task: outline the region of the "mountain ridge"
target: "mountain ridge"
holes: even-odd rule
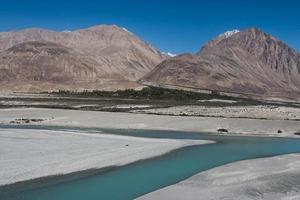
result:
[[[164,61],[141,80],[143,82],[154,83],[158,85],[170,85],[203,89],[236,93],[244,93],[263,96],[269,95],[282,96],[288,95],[288,97],[300,96],[300,54],[296,51],[274,37],[256,28],[250,28],[226,38],[222,38],[218,37],[210,41],[202,47],[200,51],[194,55],[190,54],[186,54],[169,59]]]
[[[80,29],[69,32],[60,32],[37,28],[30,28],[22,30],[9,32],[4,32],[0,33],[0,52],[4,55],[6,50],[22,43],[32,42],[55,43],[70,49],[85,57],[93,62],[93,67],[101,71],[105,71],[107,75],[106,78],[110,81],[116,80],[115,89],[126,88],[126,85],[118,85],[117,81],[123,83],[128,82],[129,86],[134,85],[136,87],[136,81],[154,68],[158,64],[168,57],[161,53],[150,45],[134,35],[126,29],[113,25],[98,25],[84,29]],[[99,76],[98,79],[95,79],[94,85],[98,85],[96,88],[101,89],[106,89],[106,84],[103,85],[104,78]],[[4,60],[0,58],[0,67],[5,68],[9,68],[10,63],[8,63]],[[84,89],[96,89],[85,84]],[[38,60],[36,63],[32,63],[33,66],[42,63]],[[53,88],[41,88],[41,90],[50,90]],[[64,63],[63,59],[56,64]],[[62,87],[62,89],[70,87],[67,84],[66,87]],[[101,77],[103,80],[99,80]],[[111,89],[115,88],[107,87]],[[72,68],[71,64],[69,67]]]

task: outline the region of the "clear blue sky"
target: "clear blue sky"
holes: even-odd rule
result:
[[[288,44],[300,52],[300,0],[209,0],[205,1],[197,0],[107,0],[86,0],[82,1],[74,0],[2,0],[0,8],[0,31],[16,30],[31,27],[38,27],[56,30],[73,30],[99,24],[115,24],[126,28],[157,48],[163,51],[175,53],[190,52],[195,52],[199,50],[204,43],[221,33],[227,30],[236,29],[244,29],[250,27],[257,27],[275,36]]]

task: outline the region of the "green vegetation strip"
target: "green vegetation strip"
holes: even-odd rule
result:
[[[63,95],[68,96],[85,96],[96,97],[119,98],[126,98],[141,99],[164,100],[178,100],[178,101],[211,99],[214,98],[218,99],[235,100],[240,100],[240,98],[222,96],[217,93],[213,92],[210,94],[206,94],[188,91],[171,89],[158,88],[154,87],[146,87],[141,90],[128,89],[124,90],[110,91],[101,91],[97,90],[91,91],[69,91],[61,90],[57,92],[51,92],[51,94]]]

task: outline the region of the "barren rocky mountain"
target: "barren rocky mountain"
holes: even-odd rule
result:
[[[45,88],[53,90],[63,88],[75,89],[75,87],[80,87],[82,83],[93,83],[101,81],[101,78],[108,78],[110,74],[106,71],[102,69],[96,61],[71,49],[54,43],[46,42],[24,42],[16,45],[0,53],[1,66],[0,71],[0,79],[2,83],[2,89],[6,85],[15,89],[24,91],[33,90],[37,90]]]
[[[150,73],[140,80],[147,84],[166,86],[179,86],[185,88],[190,88],[229,92],[232,93],[241,93],[266,97],[278,97],[299,98],[300,94],[300,54],[272,36],[265,33],[255,28],[253,28],[240,32],[235,30],[222,34],[215,39],[209,42],[195,55],[189,54],[185,54],[166,60],[159,65]]]
[[[136,81],[150,71],[167,57],[148,44],[144,42],[125,29],[112,25],[102,25],[85,29],[73,31],[56,32],[42,29],[29,29],[12,32],[6,32],[0,33],[0,73],[1,88],[5,90],[9,89],[22,91],[33,90],[74,89],[119,89],[137,87]]]

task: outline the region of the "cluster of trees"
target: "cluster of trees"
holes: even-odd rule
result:
[[[181,90],[167,89],[151,87],[146,87],[141,90],[128,89],[124,90],[110,91],[102,91],[98,90],[90,91],[80,91],[82,92],[74,91],[69,91],[61,90],[57,92],[54,92],[55,94],[64,95],[88,96],[95,97],[119,98],[125,98],[142,99],[165,100],[189,100],[208,99],[213,97],[211,96],[217,96],[220,98],[218,94],[204,94],[188,91]]]

